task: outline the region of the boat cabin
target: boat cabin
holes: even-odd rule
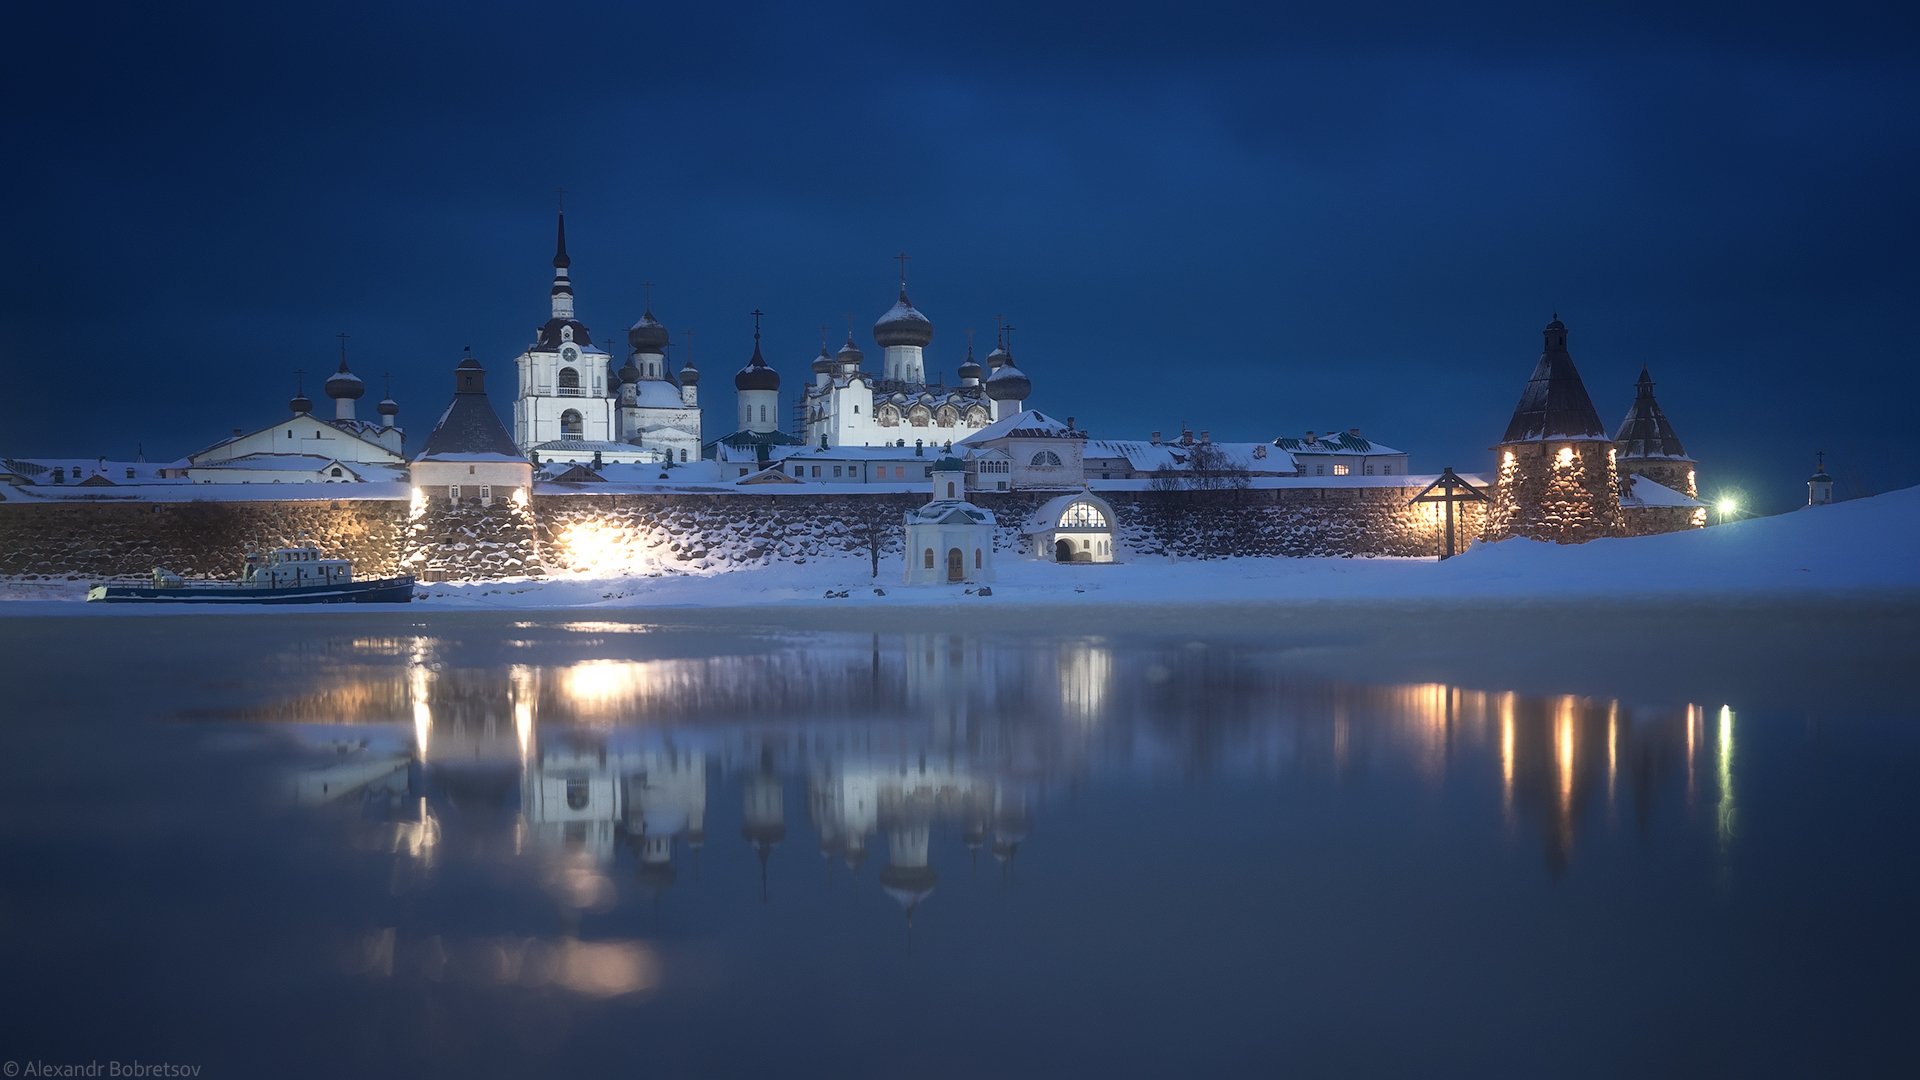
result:
[[[321,558],[318,549],[308,544],[276,548],[267,553],[248,553],[241,581],[243,585],[258,588],[283,588],[346,583],[352,580],[349,560]]]

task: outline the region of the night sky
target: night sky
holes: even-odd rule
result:
[[[1190,427],[1237,441],[1353,426],[1412,455],[1415,470],[1484,469],[1540,350],[1540,327],[1558,310],[1603,422],[1618,425],[1644,362],[1710,493],[1737,487],[1765,511],[1794,506],[1819,448],[1847,498],[1915,482],[1913,325],[1920,101],[1914,16],[1895,4],[1739,5],[1720,11],[1583,14],[1538,4],[1224,6],[1026,3],[961,5],[479,4],[161,6],[31,5],[9,13],[5,263],[0,292],[0,455],[172,458],[282,417],[299,367],[315,400],[345,330],[369,417],[387,371],[414,451],[451,396],[451,369],[466,344],[488,365],[497,408],[509,417],[513,359],[547,315],[556,189],[564,188],[579,313],[598,339],[623,338],[653,280],[655,311],[702,370],[707,437],[733,429],[731,374],[748,358],[756,306],[789,404],[826,326],[837,347],[849,312],[874,368],[871,324],[894,300],[897,251],[910,252],[910,294],[937,327],[927,366],[952,380],[972,326],[983,357],[1003,313],[1038,406],[1109,438]]]

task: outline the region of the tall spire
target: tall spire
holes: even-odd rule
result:
[[[570,258],[567,252],[564,213],[563,207],[558,211],[556,253],[553,260],[554,278],[551,293],[552,319],[574,319],[574,299],[569,276]]]

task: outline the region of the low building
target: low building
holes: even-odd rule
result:
[[[452,403],[428,437],[421,453],[412,462],[410,472],[417,500],[461,504],[472,501],[487,505],[500,498],[526,499],[531,493],[533,467],[519,450],[485,395],[483,366],[469,353],[455,368],[456,388]]]
[[[1007,490],[1039,490],[1082,487],[1085,479],[1084,458],[1087,433],[1036,410],[1021,410],[1006,416],[955,444],[955,449],[970,456],[998,451],[1007,463]]]
[[[1274,440],[1273,446],[1288,453],[1296,464],[1300,476],[1338,476],[1407,475],[1409,467],[1408,453],[1365,439],[1357,426],[1343,432],[1322,434],[1309,430],[1302,438],[1281,437]]]
[[[1055,497],[1037,509],[1022,532],[1029,538],[1031,556],[1042,560],[1067,563],[1110,563],[1115,561],[1115,515],[1111,504],[1087,490]]]
[[[904,515],[905,539],[905,582],[909,584],[955,583],[980,583],[993,581],[993,561],[996,520],[991,512],[966,501],[966,465],[957,458],[946,457],[932,464],[929,475],[934,499]]]
[[[1200,479],[1205,474],[1229,471],[1250,477],[1291,477],[1299,474],[1293,455],[1269,443],[1229,443],[1212,441],[1208,432],[1183,431],[1177,440],[1163,442],[1158,431],[1148,440],[1086,440],[1083,462],[1086,482],[1151,479],[1165,477]]]

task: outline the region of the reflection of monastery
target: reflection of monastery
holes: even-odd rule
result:
[[[367,748],[297,777],[296,794],[310,804],[369,797],[390,802],[402,830],[395,849],[423,857],[452,830],[477,831],[529,857],[558,860],[614,890],[662,899],[686,890],[701,861],[753,859],[763,900],[829,872],[871,880],[910,916],[935,895],[944,873],[1012,872],[1049,800],[1070,787],[1128,778],[1276,783],[1331,775],[1359,799],[1379,783],[1437,792],[1455,772],[1468,784],[1486,828],[1513,821],[1538,838],[1553,876],[1571,866],[1585,830],[1630,827],[1677,801],[1712,809],[1720,844],[1733,839],[1733,714],[1700,709],[1636,710],[1614,702],[1567,697],[1532,698],[1436,685],[1369,687],[1325,683],[1250,664],[1230,650],[1175,649],[1125,665],[1098,642],[1052,643],[1038,650],[993,649],[959,636],[926,634],[861,649],[797,649],[756,655],[637,661],[590,660],[549,668],[430,670],[347,684],[271,709],[273,715],[368,721]],[[788,703],[792,722],[752,723],[772,699]]]

